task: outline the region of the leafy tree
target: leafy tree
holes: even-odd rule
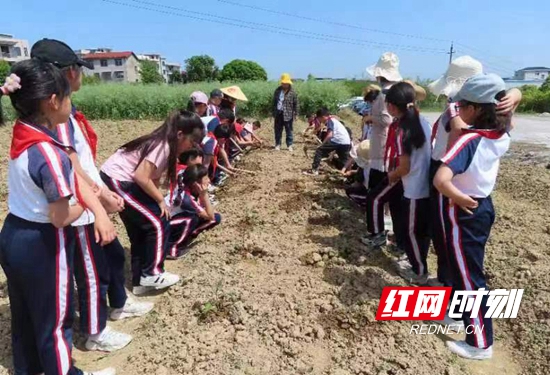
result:
[[[548,76],[543,84],[541,85],[540,90],[540,91],[545,92],[550,92],[550,76]]]
[[[101,83],[101,79],[97,76],[93,75],[86,76],[88,75],[83,75],[82,80],[82,84],[85,85],[93,85]]]
[[[315,76],[314,78],[313,74],[309,73],[311,74],[308,74],[307,79],[307,81],[315,81]]]
[[[169,79],[169,83],[171,84],[174,84],[183,83],[183,77],[180,71],[175,71],[170,75]]]
[[[186,69],[187,77],[188,82],[192,82],[211,81],[216,80],[218,75],[219,70],[215,63],[215,60],[211,57],[207,55],[201,55],[197,56],[193,56],[185,61],[186,65]]]
[[[1,86],[4,82],[5,77],[6,77],[10,74],[11,68],[8,62],[3,60],[0,60],[0,84]]]
[[[250,61],[237,59],[230,62],[224,66],[221,72],[219,77],[221,81],[267,81],[267,74],[264,68],[254,61]]]
[[[153,61],[144,60],[140,62],[141,72],[140,70],[141,78],[141,82],[145,84],[164,83],[164,79],[162,75],[158,71],[158,64]]]

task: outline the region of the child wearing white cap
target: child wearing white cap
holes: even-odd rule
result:
[[[446,215],[444,219],[452,286],[459,291],[474,291],[487,287],[483,266],[485,248],[495,217],[491,196],[497,177],[500,159],[508,150],[510,143],[510,137],[507,132],[507,116],[497,115],[497,105],[506,96],[504,80],[493,74],[479,74],[466,81],[462,88],[454,98],[460,118],[470,126],[445,155],[434,179],[434,185],[445,198]],[[466,341],[450,341],[446,344],[452,352],[469,359],[488,359],[492,357],[493,332],[491,319],[485,317],[488,310],[487,295],[482,301],[478,314],[472,318],[468,312],[462,316],[465,326],[475,326],[471,333],[466,333]]]

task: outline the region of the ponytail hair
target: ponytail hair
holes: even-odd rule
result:
[[[391,87],[386,95],[386,102],[395,106],[402,115],[399,121],[399,125],[402,130],[404,152],[409,155],[416,149],[422,148],[427,140],[421,122],[419,112],[415,104],[416,94],[413,86],[405,82],[400,82],[395,84]]]
[[[184,110],[174,110],[167,118],[162,125],[151,133],[138,138],[123,145],[121,149],[126,153],[135,151],[139,151],[140,155],[138,165],[158,146],[163,143],[168,144],[169,148],[167,177],[168,183],[175,183],[177,178],[176,173],[176,169],[178,154],[178,133],[180,132],[185,136],[191,137],[194,142],[200,142],[204,136],[204,126],[199,116],[192,112]]]
[[[19,119],[28,122],[38,122],[40,114],[41,101],[50,99],[52,95],[56,95],[59,101],[63,99],[71,94],[71,88],[65,74],[59,69],[52,64],[35,59],[29,59],[13,65],[10,73],[20,78],[20,85],[14,90],[8,93],[9,97]],[[5,122],[0,104],[0,125]]]

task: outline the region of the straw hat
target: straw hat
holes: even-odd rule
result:
[[[231,86],[229,87],[223,88],[221,89],[222,93],[237,100],[245,101],[249,101],[245,95],[242,91],[239,86]]]
[[[398,82],[402,80],[402,77],[399,72],[399,58],[394,53],[390,52],[386,52],[381,56],[376,64],[367,68],[366,70],[368,74],[375,78],[378,77],[383,77],[391,82]]]
[[[415,100],[418,101],[423,101],[426,99],[427,95],[426,90],[421,86],[417,84],[411,80],[406,80],[402,81],[405,82],[409,84],[414,88],[415,92]]]
[[[437,80],[431,83],[428,87],[430,91],[436,95],[444,95],[448,97],[451,97],[459,91],[466,80],[474,76],[482,73],[483,69],[482,65],[480,62],[469,56],[462,56],[453,60],[449,66],[445,74]]]
[[[280,84],[288,84],[292,85],[293,83],[291,79],[291,78],[290,74],[286,73],[284,73],[281,75]]]
[[[365,169],[369,167],[370,157],[370,140],[365,140],[360,143],[352,148],[350,152],[350,155],[354,160],[359,167]]]
[[[381,91],[381,87],[375,84],[370,84],[364,89],[363,96],[365,96],[369,93],[375,91]]]

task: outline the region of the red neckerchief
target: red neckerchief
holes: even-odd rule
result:
[[[39,143],[45,142],[66,152],[67,152],[67,147],[39,128],[22,122],[18,120],[13,127],[12,140],[10,150],[10,157],[12,160],[17,158],[25,151],[29,148]],[[78,186],[78,179],[74,176],[75,193],[77,200],[84,209],[87,209]]]
[[[388,133],[385,150],[384,161],[384,165],[388,165],[388,171],[394,169],[397,165],[397,150],[396,146],[397,138],[397,132],[399,125],[399,121],[394,121],[389,127]]]
[[[471,129],[463,129],[462,132],[464,134],[473,133],[478,134],[486,138],[494,140],[499,139],[507,132],[501,131],[499,131],[491,129],[477,129],[473,128]]]
[[[91,150],[95,162],[97,153],[98,138],[97,134],[84,115],[84,114],[77,110],[73,115],[78,125],[82,131]]]

